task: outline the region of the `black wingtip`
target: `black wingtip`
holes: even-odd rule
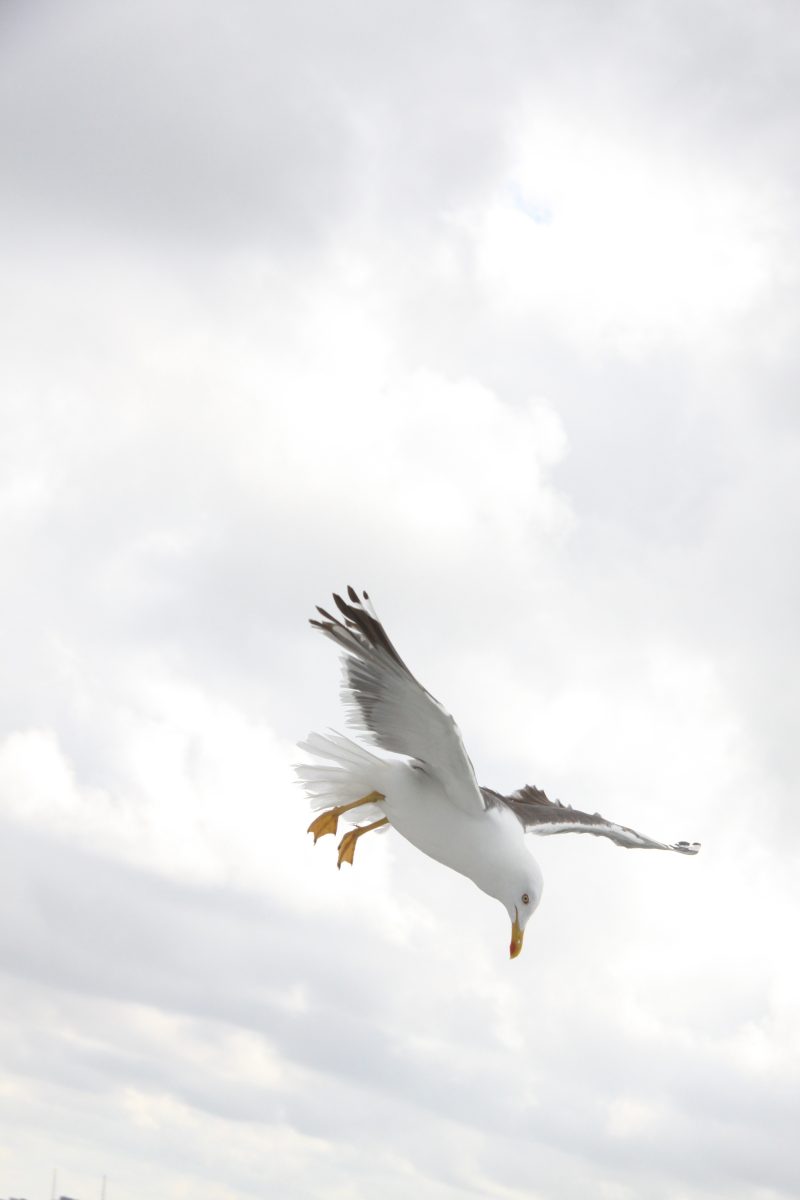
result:
[[[351,585],[347,585],[347,590],[348,596],[351,602],[358,604],[360,603],[359,597],[357,592]]]

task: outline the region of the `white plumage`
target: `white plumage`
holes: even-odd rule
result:
[[[413,677],[388,637],[366,594],[348,588],[349,602],[333,595],[343,621],[320,608],[321,619],[310,622],[340,646],[344,675],[343,695],[350,720],[364,737],[393,757],[380,756],[340,734],[312,734],[299,746],[314,759],[295,768],[315,809],[323,810],[308,829],[316,837],[335,832],[341,816],[357,825],[339,843],[339,863],[352,862],[357,839],[366,833],[393,828],[425,854],[464,875],[504,905],[512,922],[511,956],[516,957],[522,946],[524,927],[541,899],[543,882],[540,868],[524,844],[526,830],[542,835],[575,831],[607,836],[624,847],[659,848],[695,855],[700,845],[683,842],[671,844],[654,841],[626,827],[552,801],[539,789],[527,785],[508,797],[479,785],[454,719]]]

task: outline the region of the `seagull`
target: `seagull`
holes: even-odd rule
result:
[[[311,734],[298,746],[314,760],[298,764],[295,769],[314,809],[322,810],[307,829],[315,838],[336,833],[341,816],[354,826],[338,843],[338,867],[353,862],[357,840],[368,833],[392,828],[426,855],[472,880],[480,890],[502,902],[511,920],[510,958],[516,958],[522,950],[525,926],[540,903],[543,887],[542,871],[525,844],[525,834],[587,833],[607,837],[622,847],[660,849],[693,856],[700,848],[699,843],[656,841],[624,826],[549,799],[539,787],[527,785],[508,795],[479,785],[455,720],[411,673],[387,635],[366,592],[347,587],[347,599],[333,595],[340,618],[318,607],[319,618],[309,622],[340,647],[343,672],[342,694],[350,723],[365,740],[393,757],[380,756],[339,733]]]

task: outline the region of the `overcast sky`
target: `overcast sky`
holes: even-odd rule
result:
[[[46,1200],[56,1167],[60,1191],[88,1200],[108,1175],[107,1200],[374,1200],[790,1200],[800,1177],[800,806],[798,275],[800,17],[790,0],[604,0],[228,3],[5,0],[0,9],[0,568],[2,576],[0,727],[0,1194]],[[289,769],[308,730],[342,726],[336,655],[305,619],[348,583],[367,588],[410,668],[456,716],[482,783],[503,790],[529,783],[658,838],[702,841],[697,859],[622,850],[593,838],[530,839],[545,876],[545,897],[514,963],[502,907],[393,836],[361,842],[354,869],[337,872],[331,838],[311,847],[308,810]]]

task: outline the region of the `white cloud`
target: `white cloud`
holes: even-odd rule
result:
[[[709,162],[693,161],[670,145],[652,145],[644,128],[637,135],[615,130],[602,134],[575,121],[531,115],[520,121],[513,174],[491,204],[452,216],[471,242],[479,278],[499,310],[517,319],[520,312],[586,353],[613,349],[636,358],[665,344],[705,345],[762,304],[780,265],[782,229],[776,227],[779,199],[763,184]]]
[[[5,156],[0,559],[4,566],[0,730],[1,855],[7,911],[0,947],[0,1191],[37,1195],[59,1164],[63,1190],[88,1195],[107,1170],[110,1196],[365,1196],[719,1199],[793,1195],[800,1053],[796,920],[797,443],[794,434],[794,59],[785,11],[618,5],[598,10],[570,5],[340,8],[116,11],[88,3],[71,13],[7,6]],[[546,895],[519,962],[507,963],[505,915],[467,883],[388,837],[361,847],[354,871],[337,872],[330,839],[313,848],[289,765],[306,730],[340,722],[334,655],[304,624],[314,605],[350,581],[369,588],[410,665],[456,714],[484,782],[509,788],[528,781],[660,837],[703,838],[697,860],[629,854],[586,837],[541,842]]]

